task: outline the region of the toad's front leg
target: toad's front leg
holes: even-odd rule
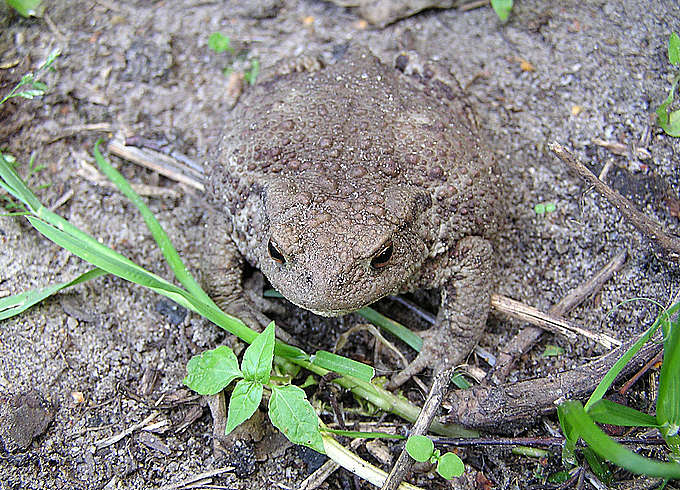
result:
[[[461,239],[446,259],[435,265],[449,272],[441,287],[441,303],[434,328],[420,333],[424,340],[423,347],[414,361],[402,371],[394,376],[390,384],[396,388],[427,367],[432,367],[436,371],[460,363],[471,351],[483,333],[489,311],[492,282],[493,251],[491,243],[482,237],[472,236]]]

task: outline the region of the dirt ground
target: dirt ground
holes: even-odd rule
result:
[[[554,140],[571,149],[597,173],[610,162],[607,182],[673,233],[680,234],[680,140],[665,136],[650,116],[667,95],[673,73],[665,55],[668,35],[680,29],[680,5],[674,1],[517,1],[509,22],[503,26],[489,7],[469,11],[431,10],[380,29],[363,24],[354,10],[315,0],[108,2],[49,2],[45,19],[22,20],[0,2],[0,94],[5,95],[24,73],[35,69],[54,47],[63,50],[53,72],[44,77],[50,88],[48,96],[32,101],[14,99],[0,108],[0,148],[26,163],[32,156],[47,167],[30,179],[43,202],[52,205],[71,190],[73,194],[57,211],[78,226],[150,270],[170,277],[161,255],[132,204],[112,188],[100,185],[82,170],[97,139],[118,132],[167,140],[170,147],[201,163],[218,137],[223,115],[231,105],[229,78],[222,73],[231,60],[206,48],[210,33],[221,32],[259,61],[263,76],[282,60],[318,51],[328,55],[350,41],[364,44],[391,66],[400,52],[454,75],[466,89],[492,146],[499,153],[508,185],[508,226],[498,239],[498,292],[545,311],[624,248],[630,253],[626,264],[602,290],[570,313],[572,320],[623,339],[647,329],[660,310],[651,301],[633,301],[607,315],[620,301],[643,297],[667,306],[680,287],[680,268],[656,257],[648,241],[549,152],[546,145]],[[264,440],[237,445],[226,460],[212,456],[212,421],[204,401],[182,388],[185,365],[192,355],[225,342],[225,334],[204,320],[173,308],[167,300],[117,278],[106,276],[64,292],[0,326],[0,417],[25,417],[40,436],[11,448],[7,436],[0,460],[0,489],[152,489],[232,465],[237,468],[213,478],[214,489],[295,488],[323,461],[310,452],[288,445],[263,424]],[[71,279],[89,267],[38,235],[22,218],[0,217],[0,294],[7,295]],[[111,156],[111,160],[131,181],[161,187],[165,194],[146,200],[182,255],[193,263],[200,252],[203,221],[200,196],[183,186]],[[476,448],[462,451],[471,483],[458,482],[458,488],[529,488],[560,467],[558,450],[546,462],[513,455],[509,449]],[[510,375],[515,380],[554,374],[604,353],[592,343],[547,335]],[[336,334],[359,320],[352,315],[329,324],[292,308],[284,320],[294,334],[304,333],[314,347],[328,347],[328,329]],[[524,325],[495,313],[481,346],[495,354]],[[650,158],[616,154],[592,142],[593,137],[649,151]],[[94,445],[153,416],[152,430],[137,430],[100,450]],[[356,488],[352,476],[341,469],[320,488]],[[555,417],[546,417],[517,435],[546,435],[545,424],[556,426]],[[417,481],[426,488],[455,488],[421,473]],[[566,349],[562,357],[541,357],[547,343]],[[533,206],[546,202],[556,203],[556,211],[538,216]],[[635,395],[650,407],[654,401],[643,382]],[[360,454],[375,464],[381,463],[361,448]],[[237,71],[248,64],[237,60]]]

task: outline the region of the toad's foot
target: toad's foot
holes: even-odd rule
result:
[[[414,361],[401,372],[395,375],[390,383],[390,388],[396,388],[427,367],[442,369],[458,364],[468,355],[483,333],[490,306],[492,258],[492,247],[488,241],[480,237],[468,237],[461,240],[446,262],[438,265],[448,266],[450,270],[449,278],[441,288],[441,302],[435,326],[421,334],[424,340],[423,348]]]

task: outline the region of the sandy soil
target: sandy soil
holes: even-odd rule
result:
[[[33,187],[49,183],[38,195],[49,205],[71,190],[74,195],[57,210],[78,226],[150,270],[169,276],[160,254],[132,204],[111,188],[99,185],[82,172],[96,139],[116,132],[164,138],[174,149],[201,163],[219,134],[223,114],[230,109],[229,80],[222,72],[231,60],[207,50],[208,35],[219,30],[259,61],[264,75],[282,60],[315,51],[328,55],[346,42],[361,42],[390,64],[401,52],[455,76],[467,89],[493,147],[500,153],[508,183],[509,225],[498,241],[498,292],[545,310],[603,265],[622,247],[630,252],[626,265],[602,291],[572,312],[570,319],[625,339],[652,323],[659,309],[649,301],[632,302],[605,316],[618,302],[639,296],[667,305],[680,286],[679,266],[658,259],[647,241],[608,204],[569,172],[546,148],[551,140],[564,144],[597,173],[611,161],[607,182],[672,231],[679,234],[680,141],[664,135],[649,116],[666,96],[672,73],[665,52],[668,35],[680,25],[680,7],[675,1],[518,1],[510,21],[502,26],[488,7],[463,13],[452,10],[429,11],[381,29],[368,28],[353,11],[321,1],[203,2],[100,2],[52,2],[47,7],[48,20],[24,20],[0,5],[0,94],[5,94],[27,71],[34,70],[52,49],[60,47],[63,53],[45,79],[51,92],[39,101],[11,100],[0,109],[0,147],[25,162],[32,156],[47,167],[30,180]],[[236,463],[237,470],[213,478],[219,488],[295,488],[321,461],[310,452],[290,447],[265,426],[263,441],[240,444],[226,461],[212,457],[211,419],[205,403],[182,388],[184,366],[192,355],[226,341],[222,332],[197,316],[177,314],[164,299],[116,278],[103,277],[59,295],[0,326],[0,418],[23,417],[40,436],[18,448],[3,431],[5,450],[0,459],[0,489],[128,489],[155,488]],[[23,219],[1,217],[0,222],[0,294],[11,294],[74,278],[89,266],[40,237]],[[200,196],[171,181],[112,157],[112,161],[133,182],[151,184],[175,193],[146,200],[183,255],[192,263],[201,251],[202,215]],[[480,448],[463,452],[471,481],[487,478],[499,488],[526,488],[560,466],[557,452],[547,463],[514,456],[509,451]],[[541,376],[580,364],[603,350],[585,341],[573,343],[549,334],[512,373],[513,380]],[[522,325],[495,314],[482,346],[495,353]],[[295,334],[310,327],[309,338],[320,346],[329,328],[306,313],[291,310],[286,320]],[[617,155],[591,142],[594,137],[647,149],[651,159]],[[154,431],[139,431],[97,451],[93,445],[156,414]],[[340,471],[321,488],[353,488],[352,476]],[[563,346],[564,356],[541,358],[545,343]],[[555,202],[556,212],[537,216],[534,204]],[[338,332],[359,320],[351,316],[336,322]],[[545,434],[541,420],[526,433]],[[636,396],[650,404],[644,385]],[[431,479],[429,488],[452,488]]]

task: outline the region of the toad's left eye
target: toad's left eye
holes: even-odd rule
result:
[[[388,240],[379,250],[373,257],[370,263],[372,268],[376,270],[380,269],[386,266],[391,258],[393,254],[393,244],[391,240]]]
[[[285,258],[284,256],[277,247],[274,241],[270,239],[268,243],[268,252],[271,258],[276,262],[281,264],[285,263]]]

